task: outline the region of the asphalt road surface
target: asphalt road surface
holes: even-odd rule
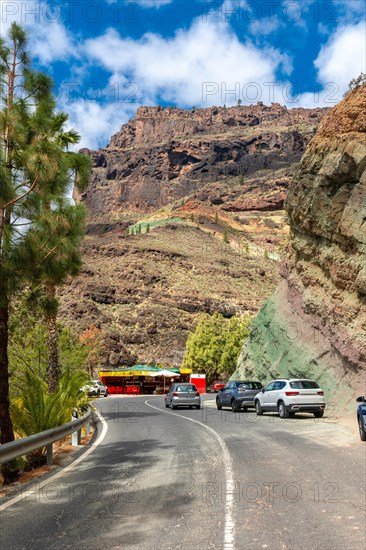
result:
[[[5,499],[0,506],[0,550],[25,549],[135,549],[152,550],[190,549],[291,550],[365,550],[365,483],[366,467],[365,444],[344,430],[330,410],[322,420],[309,416],[282,421],[277,415],[256,416],[254,412],[217,411],[212,396],[205,396],[205,406],[200,410],[180,409],[174,412],[164,407],[164,397],[118,397],[101,398],[95,402],[105,422],[98,424],[99,444],[82,459],[67,470],[28,485],[16,503]]]

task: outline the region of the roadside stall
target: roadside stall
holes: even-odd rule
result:
[[[170,387],[173,382],[178,380],[186,382],[189,382],[190,369],[163,369],[146,365],[138,365],[130,368],[126,367],[105,369],[98,372],[101,380],[108,388],[108,394],[125,394],[129,395],[150,394],[159,394],[165,393],[166,389]]]

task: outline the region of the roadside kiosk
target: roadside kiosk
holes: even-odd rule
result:
[[[129,367],[105,368],[98,373],[101,380],[108,388],[108,394],[125,394],[132,395],[160,393],[164,393],[164,389],[170,387],[175,381],[188,382],[189,378],[190,370],[181,368],[164,369],[164,371],[160,368],[147,365],[135,365],[137,366]],[[164,376],[159,375],[164,372]]]
[[[201,394],[206,393],[206,375],[204,374],[193,374],[193,372],[190,376],[190,382],[196,386],[199,393]]]

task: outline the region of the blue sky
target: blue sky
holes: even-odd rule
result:
[[[277,101],[290,107],[333,106],[341,99],[351,79],[366,71],[366,51],[365,0],[227,0],[223,1],[173,0],[138,0],[132,1],[96,0],[71,0],[56,2],[25,0],[1,0],[1,34],[5,33],[12,21],[20,22],[28,29],[31,53],[36,66],[53,76],[60,107],[69,113],[71,123],[82,135],[82,146],[93,148],[106,145],[111,135],[134,114],[139,105],[170,105],[185,108],[236,104],[239,98],[244,104]]]

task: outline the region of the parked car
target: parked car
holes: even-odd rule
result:
[[[321,418],[324,413],[325,405],[324,392],[319,386],[316,381],[307,379],[278,379],[272,381],[257,394],[254,401],[257,415],[261,415],[267,411],[274,412],[276,410],[281,418],[287,418],[294,415],[297,412],[306,412],[313,413],[316,418]]]
[[[229,381],[218,393],[216,400],[217,409],[220,410],[224,407],[232,407],[233,412],[237,412],[241,409],[245,410],[249,407],[254,407],[254,399],[258,392],[262,387],[261,383],[257,381]]]
[[[356,401],[360,403],[358,406],[357,411],[357,418],[359,429],[360,437],[362,441],[366,441],[366,398],[365,396],[361,396],[356,399]]]
[[[168,392],[165,397],[165,406],[176,410],[180,406],[187,406],[190,408],[194,407],[199,410],[201,406],[201,400],[200,395],[195,385],[190,383],[174,383]]]
[[[217,393],[220,389],[224,388],[225,384],[225,382],[223,381],[216,381],[211,384],[211,392],[213,393]]]
[[[108,388],[98,379],[96,380],[91,380],[91,382],[83,387],[82,390],[87,392],[88,397],[107,397],[108,395]]]

